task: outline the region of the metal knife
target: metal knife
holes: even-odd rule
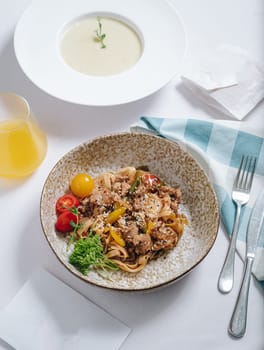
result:
[[[251,275],[252,268],[255,257],[258,241],[262,228],[264,220],[264,189],[257,199],[252,211],[249,222],[247,230],[247,239],[246,254],[246,258],[243,277],[241,285],[234,310],[231,319],[229,327],[229,332],[232,336],[237,337],[243,337],[246,330],[247,314],[248,298]]]

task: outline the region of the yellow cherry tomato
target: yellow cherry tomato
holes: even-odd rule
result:
[[[77,196],[78,197],[82,198],[89,195],[93,189],[94,187],[94,182],[92,178],[89,174],[81,173],[76,175],[75,175],[70,184],[70,188],[73,194]]]

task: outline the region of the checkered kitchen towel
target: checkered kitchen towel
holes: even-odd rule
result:
[[[200,164],[206,172],[213,184],[218,197],[220,208],[222,222],[229,236],[232,231],[236,209],[231,197],[231,192],[235,176],[243,154],[257,156],[258,160],[256,168],[256,175],[254,180],[249,203],[242,210],[241,224],[239,229],[237,247],[237,251],[243,259],[245,255],[247,225],[251,210],[258,194],[264,187],[264,124],[262,130],[248,130],[246,122],[228,121],[209,121],[194,119],[173,119],[146,117],[141,117],[139,122],[131,127],[131,131],[136,132],[150,132],[155,134],[180,143],[187,151],[191,153]],[[259,242],[256,258],[253,269],[254,274],[264,289],[264,227]]]

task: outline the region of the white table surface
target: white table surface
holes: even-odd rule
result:
[[[88,285],[73,276],[59,263],[51,251],[42,233],[39,218],[39,205],[40,193],[45,179],[52,167],[61,156],[76,145],[94,136],[127,130],[141,115],[151,115],[168,117],[223,118],[220,114],[205,107],[180,86],[177,78],[153,95],[140,101],[123,106],[96,108],[75,105],[60,101],[44,93],[30,82],[18,66],[14,53],[12,42],[14,28],[17,20],[30,1],[26,0],[0,0],[0,91],[13,91],[26,97],[48,138],[49,147],[45,161],[33,176],[23,181],[13,182],[0,180],[0,216],[1,220],[0,267],[0,309],[8,304],[36,267],[43,267],[126,323],[133,331],[122,346],[122,350],[147,349],[158,349],[207,350],[211,349],[242,350],[264,350],[264,302],[263,293],[253,279],[250,289],[247,332],[243,339],[235,340],[228,335],[227,328],[237,294],[243,267],[241,261],[237,257],[235,273],[235,287],[229,295],[223,295],[217,291],[217,280],[227,249],[228,241],[221,228],[214,246],[205,260],[189,275],[177,283],[164,289],[148,294],[121,294]],[[248,50],[254,58],[264,61],[264,0],[174,0],[185,24],[189,44],[188,53],[190,57],[198,50],[213,47],[223,43],[238,45]],[[263,102],[244,120],[253,126],[263,126],[264,110]],[[0,349],[11,349],[8,345],[0,340]]]

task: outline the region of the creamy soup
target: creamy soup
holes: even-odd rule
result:
[[[142,51],[142,47],[140,39],[136,32],[130,27],[124,23],[113,18],[105,17],[95,17],[91,18],[87,18],[77,21],[68,28],[63,35],[60,48],[63,59],[73,69],[84,74],[98,76],[104,76],[118,74],[130,68],[139,60]]]

